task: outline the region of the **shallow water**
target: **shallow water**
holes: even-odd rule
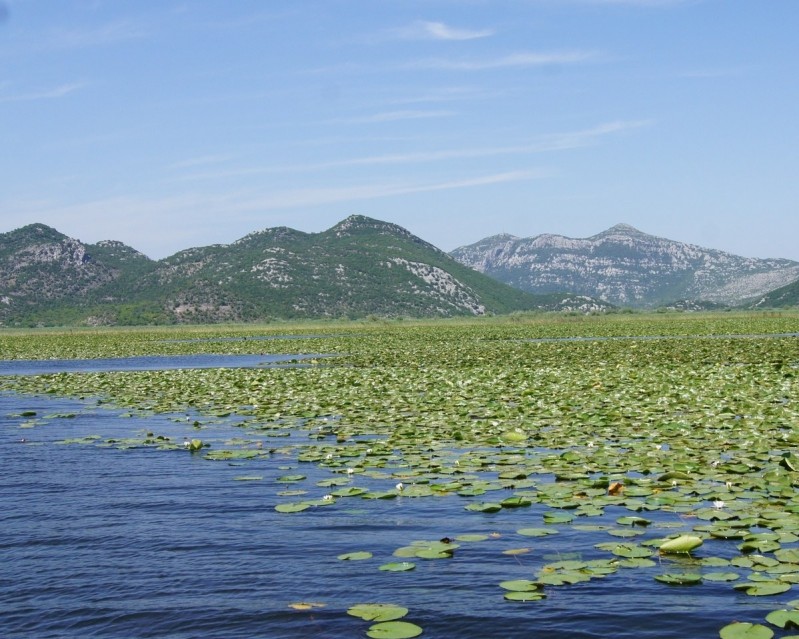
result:
[[[247,638],[364,637],[370,624],[345,613],[350,605],[375,601],[397,603],[411,609],[406,619],[423,626],[425,638],[626,638],[677,639],[718,636],[718,629],[735,619],[757,621],[796,595],[756,599],[733,591],[730,584],[705,583],[692,587],[668,587],[653,580],[654,575],[677,569],[672,559],[650,569],[622,570],[605,578],[571,586],[547,587],[547,600],[527,603],[505,602],[499,581],[532,577],[544,564],[562,558],[609,558],[592,544],[613,539],[605,533],[578,534],[568,526],[558,526],[559,534],[541,538],[522,537],[514,532],[523,526],[541,526],[542,505],[485,515],[463,511],[469,499],[454,495],[386,500],[338,499],[335,504],[295,514],[278,514],[273,506],[289,499],[277,493],[294,488],[308,489],[308,497],[321,497],[328,489],[315,486],[317,480],[339,476],[310,464],[297,464],[295,454],[274,453],[266,460],[240,463],[212,462],[183,450],[130,449],[58,444],[59,440],[96,434],[104,438],[130,436],[132,432],[153,431],[179,440],[198,432],[173,416],[125,417],[99,406],[52,398],[0,394],[0,466],[4,470],[0,504],[0,634],[4,639],[63,639],[152,637],[182,639],[202,637]],[[392,551],[415,540],[451,537],[465,533],[497,533],[494,539],[465,543],[448,560],[416,560],[417,569],[406,573],[380,572],[377,566],[393,560]],[[242,432],[221,421],[200,431],[213,448]],[[389,490],[396,480],[354,477],[352,484]],[[586,523],[610,524],[629,510],[608,507],[605,516],[586,519]],[[367,561],[339,561],[336,555],[363,549],[375,554]],[[304,482],[287,485],[276,480],[290,471],[308,475]],[[292,602],[317,602],[325,605],[308,612],[290,609]],[[304,432],[270,443],[279,446],[309,440]],[[646,516],[672,524],[677,514],[657,512]],[[531,546],[529,555],[507,556],[501,550]],[[263,476],[261,481],[233,481],[244,476]],[[643,538],[663,536],[655,526]],[[36,411],[36,418],[20,416],[23,411]],[[738,553],[730,541],[730,557]]]
[[[18,360],[0,360],[0,375],[29,375],[82,372],[145,371],[187,369],[227,368],[248,368],[278,366],[327,356],[316,354],[270,355],[238,355],[194,354],[190,355],[147,356],[112,358],[82,359]]]

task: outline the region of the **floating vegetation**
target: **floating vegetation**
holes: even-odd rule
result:
[[[189,444],[182,447],[172,435],[67,437],[57,443],[122,449],[192,450],[191,463],[210,461],[246,465],[234,481],[260,481],[246,491],[301,487],[301,491],[279,491],[275,511],[313,520],[329,508],[371,512],[394,507],[412,514],[417,505],[449,499],[463,516],[462,530],[424,532],[431,540],[412,542],[377,560],[381,572],[428,571],[462,562],[492,557],[526,572],[497,575],[505,599],[520,602],[541,600],[547,591],[597,579],[626,579],[705,589],[727,589],[731,597],[774,597],[780,607],[763,619],[738,620],[718,630],[723,639],[773,637],[770,627],[795,628],[798,615],[779,598],[799,583],[799,339],[787,335],[799,330],[799,316],[728,315],[724,316],[657,316],[390,324],[331,328],[325,351],[339,355],[330,366],[276,369],[217,369],[56,374],[0,378],[0,390],[96,398],[131,415],[168,414]],[[181,330],[160,330],[157,340],[145,331],[108,332],[83,345],[74,335],[42,333],[33,338],[0,334],[0,349],[16,358],[260,352],[269,343],[263,340],[213,341],[217,327],[197,332],[209,341],[180,341]],[[374,617],[368,636],[413,636],[422,629],[408,622]],[[47,428],[47,421],[75,417],[68,413],[40,416],[36,410],[16,414],[13,428]],[[319,344],[302,338],[290,341],[296,355],[313,352]],[[354,551],[337,556],[342,562],[372,559],[372,552]],[[508,544],[483,543],[498,529]],[[611,339],[647,335],[668,338],[647,340]],[[217,441],[210,432],[220,429],[229,431]],[[379,579],[416,579],[386,574]],[[564,341],[571,336],[603,339]],[[365,567],[341,564],[342,571]],[[551,557],[553,548],[569,555]]]

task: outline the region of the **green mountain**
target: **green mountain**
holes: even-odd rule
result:
[[[799,279],[795,282],[771,291],[753,303],[751,308],[775,308],[794,307],[799,306]]]
[[[561,294],[536,296],[511,287],[464,266],[440,250],[398,226],[362,216],[351,216],[323,233],[306,233],[283,227],[254,232],[229,245],[216,245],[185,250],[157,262],[120,242],[108,241],[86,245],[42,224],[33,224],[0,236],[0,321],[1,325],[118,324],[241,321],[263,321],[272,318],[358,318],[373,315],[385,317],[445,317],[465,315],[502,314],[520,310],[601,310],[609,307],[592,299]]]

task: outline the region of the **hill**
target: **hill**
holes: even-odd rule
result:
[[[617,305],[646,308],[671,304],[678,300],[703,301],[726,305],[740,305],[799,279],[799,263],[790,260],[745,258],[720,251],[652,236],[625,224],[619,224],[601,233],[582,239],[546,234],[530,238],[520,238],[506,234],[493,236],[452,251],[451,255],[461,263],[527,292],[538,294],[567,290],[577,294],[590,295]]]
[[[182,322],[263,321],[272,318],[357,318],[372,315],[384,317],[445,317],[530,310],[601,310],[609,307],[589,298],[564,295],[534,296],[504,284],[464,266],[440,250],[398,226],[363,216],[351,216],[322,233],[306,233],[284,227],[260,230],[229,244],[188,249],[156,262],[120,242],[108,241],[86,245],[40,223],[0,235],[0,321],[3,325],[112,324],[137,324]]]

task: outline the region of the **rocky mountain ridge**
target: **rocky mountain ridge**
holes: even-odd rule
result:
[[[511,312],[518,310],[604,310],[610,306],[589,298],[563,295],[535,296],[503,284],[458,263],[441,250],[396,225],[363,216],[351,216],[322,233],[306,233],[283,227],[255,231],[231,244],[191,248],[156,262],[117,240],[85,244],[38,223],[0,235],[0,324],[7,326],[46,324],[136,324],[186,322],[257,321],[279,318],[437,317]]]
[[[550,234],[521,238],[506,234],[496,235],[452,251],[451,255],[461,263],[527,292],[540,294],[557,291],[566,291],[593,296],[617,305],[636,307],[656,307],[678,300],[700,300],[728,305],[744,304],[799,279],[799,263],[790,260],[746,258],[719,251],[649,235],[627,224],[620,224],[589,238],[571,238]]]

